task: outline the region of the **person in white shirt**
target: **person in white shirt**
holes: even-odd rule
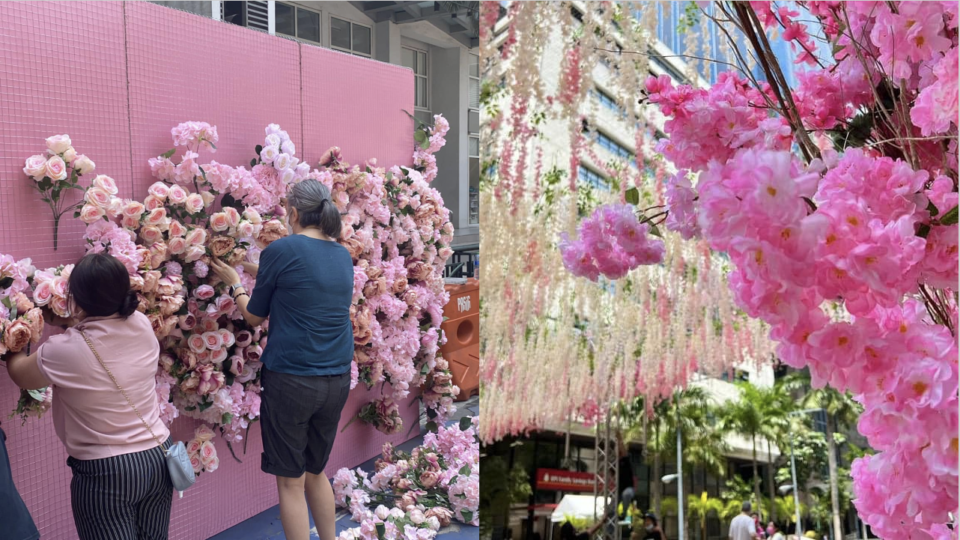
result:
[[[745,501],[742,505],[742,512],[732,520],[729,530],[729,536],[730,540],[749,540],[758,538],[755,524],[753,519],[750,515],[751,505],[749,501]]]

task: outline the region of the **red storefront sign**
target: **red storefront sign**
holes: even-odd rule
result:
[[[542,468],[537,470],[536,483],[537,490],[549,490],[573,492],[592,492],[594,489],[595,474]]]

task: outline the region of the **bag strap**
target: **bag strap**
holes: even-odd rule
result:
[[[81,335],[94,355],[128,403],[140,419],[151,435],[155,439],[159,446],[163,447],[163,444],[152,430],[137,408],[130,399],[108,367],[105,364],[93,345],[91,341],[82,329],[78,329]]]

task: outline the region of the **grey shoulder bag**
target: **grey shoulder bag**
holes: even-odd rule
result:
[[[168,470],[174,487],[182,496],[182,492],[194,484],[196,480],[196,475],[183,442],[175,442],[165,452],[165,458]],[[90,340],[82,330],[78,329],[93,354],[144,425],[162,449],[163,443],[154,433],[125,392],[97,352]]]

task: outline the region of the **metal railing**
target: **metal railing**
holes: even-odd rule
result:
[[[472,278],[477,277],[479,268],[479,245],[467,245],[454,248],[454,252],[446,264],[443,273],[443,278]]]

